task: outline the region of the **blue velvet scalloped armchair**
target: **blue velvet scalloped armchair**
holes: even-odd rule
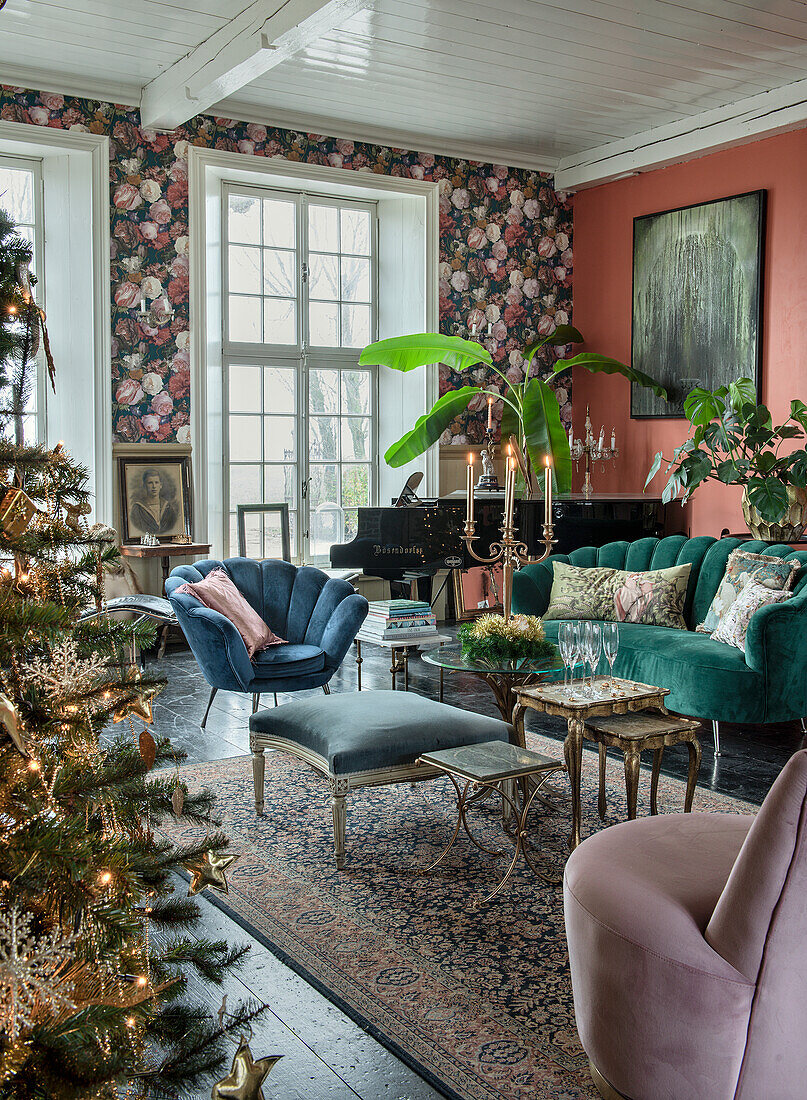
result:
[[[212,689],[202,724],[204,728],[211,705],[219,689],[252,694],[254,714],[262,693],[288,692],[321,686],[327,694],[329,681],[338,669],[367,614],[369,604],[348,582],[327,577],[322,571],[310,566],[297,567],[283,560],[257,560],[237,557],[222,561],[206,560],[174,568],[166,583],[166,593],[201,670]],[[199,582],[215,568],[223,568],[249,604],[288,645],[273,646],[249,658],[243,639],[229,620],[188,594],[175,591],[185,582]]]

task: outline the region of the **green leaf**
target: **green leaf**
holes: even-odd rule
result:
[[[785,424],[775,427],[774,432],[783,439],[795,438],[799,438],[803,437],[803,431],[796,425]]]
[[[772,420],[771,415],[767,407],[763,405],[756,405],[747,420],[747,425],[751,430],[770,429],[772,425]]]
[[[747,494],[749,502],[755,507],[763,518],[769,522],[776,523],[784,517],[788,507],[788,499],[786,487],[775,478],[752,478],[748,483],[748,489]]]
[[[791,466],[789,476],[790,481],[795,487],[803,488],[807,486],[807,451],[802,450],[794,453],[791,457]]]
[[[712,462],[710,457],[705,451],[695,450],[681,462],[679,469],[683,476],[688,495],[709,476],[712,471]]]
[[[395,468],[406,464],[425,452],[431,446],[438,441],[440,436],[454,418],[465,410],[472,397],[481,392],[480,387],[464,387],[448,392],[437,401],[429,412],[418,419],[414,427],[389,447],[385,454],[385,460],[389,466]]]
[[[739,469],[734,461],[728,460],[718,464],[716,468],[716,473],[719,480],[725,484],[734,484],[739,483],[739,479],[741,475]]]
[[[807,405],[799,399],[793,399],[791,402],[791,418],[796,420],[807,431]]]
[[[588,353],[584,352],[568,359],[558,360],[552,369],[556,374],[562,371],[579,365],[592,373],[618,374],[643,387],[652,389],[656,396],[666,400],[667,395],[666,389],[648,375],[617,360],[597,353]]]
[[[765,475],[772,469],[776,462],[776,455],[771,451],[760,451],[756,457],[756,467],[760,474]]]
[[[520,445],[522,432],[521,422],[514,409],[506,401],[503,406],[501,425],[501,435],[502,443],[506,445],[510,435],[515,435]],[[515,403],[521,396],[522,385],[520,383],[511,386],[506,392],[506,396]]]
[[[461,371],[481,361],[491,366],[492,358],[487,349],[478,343],[457,337],[435,333],[423,333],[396,337],[375,342],[364,348],[359,358],[359,365],[382,365],[405,373],[424,365],[442,363],[455,370]]]
[[[745,406],[749,405],[756,406],[757,400],[757,387],[751,378],[743,377],[734,382],[730,383],[728,390],[729,401],[731,406],[736,413],[740,413]]]
[[[553,468],[553,481],[556,493],[567,493],[571,491],[571,459],[568,438],[561,422],[559,405],[556,396],[550,387],[540,379],[533,377],[524,385],[523,400],[523,415],[527,446],[536,476],[540,476],[544,466],[544,459],[548,454]]]
[[[667,504],[676,499],[685,481],[677,469],[671,474],[667,483],[662,492],[662,503]]]
[[[567,344],[584,342],[584,338],[578,330],[570,325],[558,325],[552,333],[528,345],[523,352],[524,357],[529,361],[540,348],[547,345],[560,346]]]
[[[647,476],[644,487],[645,490],[658,472],[663,462],[663,456],[662,452],[657,452]]]
[[[687,396],[684,403],[684,411],[687,418],[693,425],[705,425],[715,418],[721,416],[725,409],[725,402],[716,391],[712,391],[699,387],[694,387]]]

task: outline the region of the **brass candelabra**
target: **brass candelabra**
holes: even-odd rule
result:
[[[503,576],[503,613],[506,620],[510,619],[511,611],[513,575],[516,570],[527,564],[539,563],[549,556],[555,543],[552,510],[551,467],[547,458],[545,468],[545,512],[542,543],[545,551],[536,557],[530,556],[526,543],[518,540],[514,523],[515,483],[515,461],[509,458],[506,476],[504,517],[501,529],[501,540],[490,544],[490,557],[478,555],[471,544],[476,540],[474,512],[473,455],[469,455],[466,490],[467,504],[466,519],[462,538],[471,557],[482,564],[489,565],[501,564]]]

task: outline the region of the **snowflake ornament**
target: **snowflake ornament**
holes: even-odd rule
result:
[[[107,674],[107,663],[95,652],[88,658],[80,657],[77,643],[72,638],[55,645],[47,658],[36,658],[20,669],[23,682],[46,692],[55,703],[90,693]]]
[[[72,984],[59,979],[58,974],[72,958],[71,948],[74,938],[57,929],[37,938],[31,931],[32,917],[13,906],[6,912],[0,910],[0,1032],[5,1032],[13,1042],[23,1029],[33,1026],[44,1013],[52,1015],[63,1009],[73,1010],[76,1006],[69,996],[73,988]]]

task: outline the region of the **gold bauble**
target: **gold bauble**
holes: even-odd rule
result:
[[[189,896],[195,895],[207,887],[211,887],[226,895],[228,894],[228,887],[225,872],[239,857],[235,855],[227,855],[219,854],[212,850],[208,850],[202,857],[188,862],[183,865],[192,876],[188,892]]]

